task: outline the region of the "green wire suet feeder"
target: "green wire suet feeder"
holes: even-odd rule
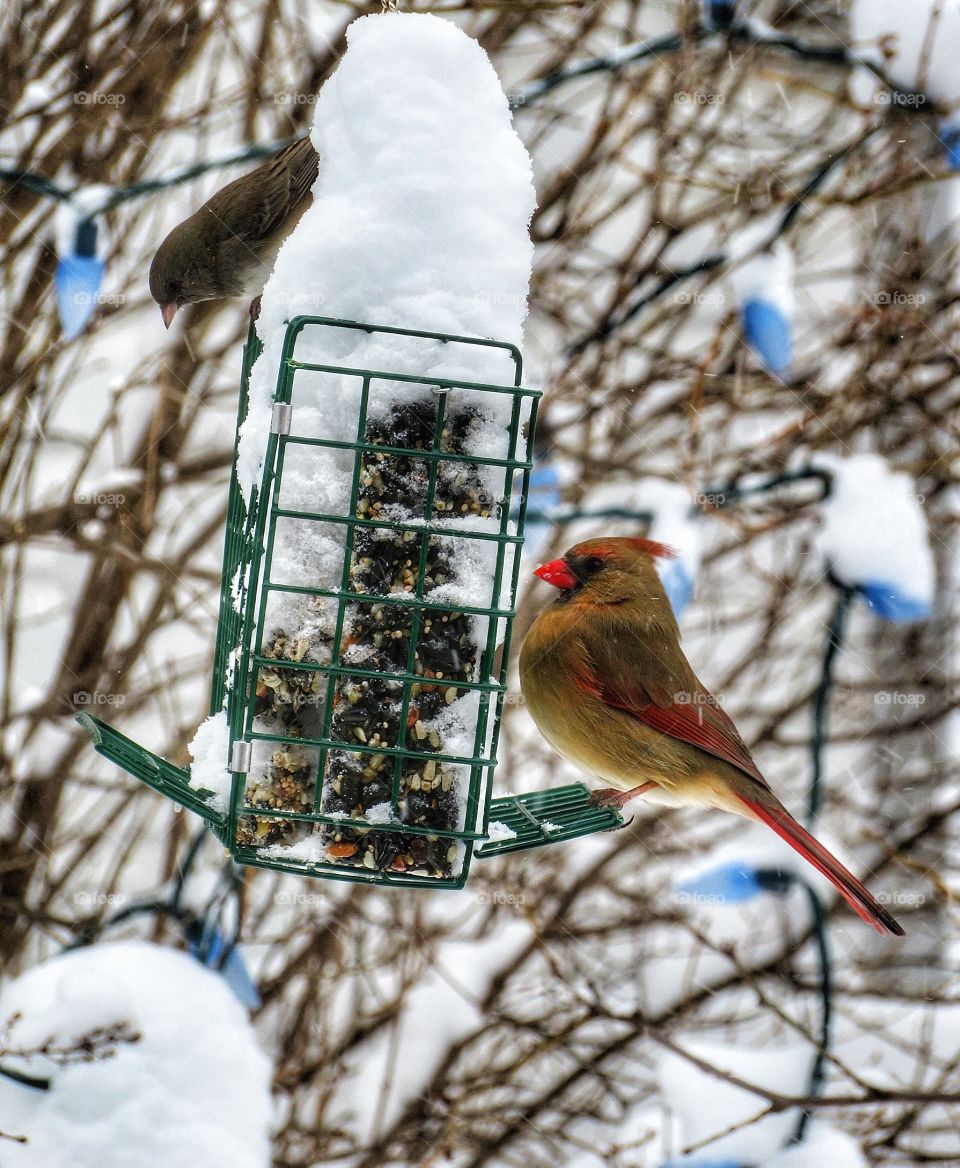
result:
[[[239,863],[309,875],[387,885],[462,888],[474,853],[482,859],[616,827],[624,822],[616,809],[593,807],[584,785],[492,799],[492,783],[506,674],[539,391],[521,386],[521,352],[509,343],[301,315],[287,324],[259,487],[245,500],[238,473],[239,430],[247,416],[250,372],[262,346],[252,329],[245,348],[237,436],[229,500],[210,714],[227,710],[229,794],[224,800],[190,782],[190,770],[170,764],[85,712],[78,715],[100,753],[206,821]],[[484,383],[297,359],[298,340],[309,337],[311,354],[324,330],[348,330],[411,344],[478,347],[503,353],[513,366],[512,384]],[[322,381],[349,388],[357,419],[348,438],[314,406]],[[334,458],[351,487],[340,509],[310,506],[310,485],[328,472]],[[499,447],[479,442],[492,426]],[[482,566],[463,581],[465,563]]]

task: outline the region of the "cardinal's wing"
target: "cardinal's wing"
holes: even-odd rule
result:
[[[765,786],[766,782],[731,719],[693,672],[671,630],[639,632],[629,623],[614,618],[597,623],[596,631],[583,636],[588,664],[584,674],[577,678],[577,685],[609,706],[622,711],[644,724],[730,764]]]

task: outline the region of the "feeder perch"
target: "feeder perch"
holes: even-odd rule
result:
[[[169,763],[87,713],[77,715],[99,752],[169,798],[203,817],[239,863],[308,875],[383,885],[461,888],[474,854],[486,858],[622,825],[616,809],[593,807],[583,785],[496,799],[491,798],[539,392],[521,386],[521,353],[506,342],[301,315],[287,323],[260,483],[245,499],[233,458],[210,708],[212,716],[227,711],[229,789],[224,799],[191,783],[190,770]],[[481,348],[501,353],[513,368],[512,383],[498,384],[318,362],[296,354],[357,333],[466,354]],[[334,466],[349,489],[340,508],[311,506],[318,479]],[[245,348],[237,436],[247,415],[250,372],[262,346],[252,330]],[[351,402],[350,434],[325,389]]]
[[[615,808],[598,806],[592,803],[590,791],[583,784],[577,783],[568,786],[520,795],[502,796],[492,800],[488,830],[501,826],[501,832],[477,849],[477,858],[534,848],[621,826],[624,822]]]

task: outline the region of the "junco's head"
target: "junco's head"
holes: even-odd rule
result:
[[[159,304],[165,327],[169,328],[178,308],[188,304],[221,297],[225,294],[218,285],[214,273],[207,260],[202,230],[191,217],[167,236],[157,251],[150,267],[149,284],[152,297]]]

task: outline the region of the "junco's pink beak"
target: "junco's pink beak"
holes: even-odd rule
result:
[[[178,309],[177,302],[170,302],[160,306],[161,314],[165,328],[169,329],[170,326]]]

